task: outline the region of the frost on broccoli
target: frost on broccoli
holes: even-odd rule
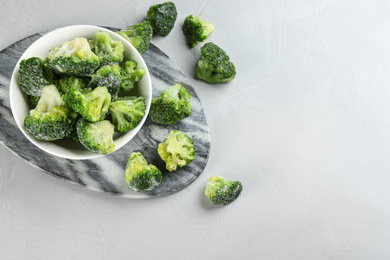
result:
[[[93,74],[96,69],[100,66],[100,61],[97,55],[94,54],[91,49],[87,39],[80,37],[81,38],[76,38],[70,41],[63,42],[58,46],[52,48],[49,52],[44,62],[47,66],[57,73],[62,74],[68,76],[89,76]]]
[[[153,34],[153,30],[149,21],[145,20],[141,23],[129,26],[125,29],[123,29],[117,32],[117,34],[121,35],[123,37],[133,45],[137,50],[140,54],[141,54],[146,51],[149,47]]]
[[[183,28],[183,33],[185,37],[186,41],[190,48],[192,48],[196,46],[199,42],[201,42],[205,41],[210,33],[214,32],[214,26],[213,24],[199,19],[199,16],[190,15],[185,18]]]
[[[230,58],[225,51],[215,44],[211,42],[207,42],[204,46],[201,47],[201,58],[198,63],[196,71],[197,71],[197,77],[209,83],[215,84],[220,83],[225,83],[230,81],[234,78],[236,74],[235,65],[231,62]]]
[[[222,177],[216,175],[209,178],[206,185],[205,194],[210,200],[213,205],[220,206],[224,206],[234,201],[241,194],[243,187],[240,181],[231,181],[227,180]]]
[[[106,87],[96,87],[95,89],[87,88],[82,89],[72,88],[67,94],[63,96],[64,103],[71,107],[75,111],[88,121],[95,122],[105,119],[106,115],[107,115],[109,106],[111,102],[111,96]]]
[[[112,65],[106,65],[102,67],[101,67],[91,76],[91,80],[88,85],[89,88],[95,88],[99,86],[103,86],[107,87],[108,92],[111,94],[111,100],[113,100],[117,95],[121,87],[121,81],[122,83],[121,74],[121,68],[118,64],[114,64]]]
[[[60,94],[56,87],[53,85],[47,85],[42,90],[42,94],[36,107],[28,113],[24,120],[24,128],[36,138],[40,140],[51,141],[61,139],[68,135],[73,129],[77,119],[77,114],[71,108],[63,106]]]
[[[140,192],[149,191],[154,189],[161,183],[162,179],[162,174],[160,170],[155,166],[153,164],[149,164],[144,157],[140,152],[133,152],[130,156],[126,166],[126,183],[129,189],[133,191]]]
[[[122,68],[121,73],[121,88],[125,91],[129,91],[134,88],[136,82],[138,82],[146,72],[145,68],[137,67],[138,65],[136,61],[126,61]]]
[[[42,90],[43,87],[51,84],[53,79],[53,75],[52,71],[48,67],[44,65],[43,61],[38,57],[30,57],[32,58],[25,59],[20,62],[18,74],[18,83],[23,92],[30,96],[34,96],[37,97],[41,96]]]
[[[122,61],[124,57],[124,48],[122,42],[113,40],[108,32],[99,31],[95,33],[94,38],[90,42],[90,46],[92,51],[99,57],[100,61],[100,66],[102,66],[114,63],[118,63]]]
[[[175,22],[177,18],[177,10],[175,4],[169,1],[160,4],[152,5],[147,12],[147,19],[151,24],[151,26],[154,32],[159,35],[164,36],[168,35],[174,26]]]
[[[191,106],[190,102],[191,96],[183,86],[179,84],[176,84],[165,89],[160,95],[156,97],[152,100],[149,115],[152,121],[163,124],[168,124],[172,125],[183,119],[187,117],[191,114]]]
[[[123,133],[131,130],[135,128],[141,121],[145,114],[146,105],[145,98],[143,97],[127,96],[129,97],[121,97],[117,99],[110,104],[109,108],[111,112],[111,120],[114,126],[116,132]]]
[[[167,137],[163,142],[159,144],[158,149],[158,153],[161,158],[166,164],[166,169],[170,172],[175,171],[179,168],[183,167],[187,165],[193,161],[195,157],[195,148],[193,144],[193,140],[187,135],[178,130],[172,130]]]
[[[95,122],[90,122],[82,118],[77,121],[76,127],[77,131],[77,135],[80,142],[86,149],[96,154],[107,154],[111,153],[115,151],[115,144],[113,140],[114,128],[110,121],[106,120]]]

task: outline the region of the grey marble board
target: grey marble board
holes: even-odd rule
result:
[[[147,65],[151,75],[153,90],[153,97],[157,96],[163,89],[177,83],[182,84],[192,96],[191,101],[192,112],[190,116],[176,124],[167,126],[154,123],[148,118],[138,134],[126,145],[120,149],[110,154],[96,159],[84,160],[73,160],[57,157],[40,150],[27,139],[18,128],[11,113],[9,98],[9,87],[11,75],[18,60],[25,50],[35,41],[48,32],[42,32],[23,39],[19,41],[0,52],[0,142],[20,157],[49,174],[91,190],[133,199],[152,198],[166,196],[184,189],[200,175],[206,166],[210,150],[210,137],[209,130],[200,99],[186,76],[165,53],[153,44],[142,55]],[[176,129],[189,135],[193,139],[196,151],[195,160],[189,165],[171,173],[166,170],[164,163],[158,155],[157,150],[158,144],[164,140],[170,131]],[[155,190],[146,192],[134,192],[128,189],[125,182],[125,167],[130,154],[134,151],[140,151],[144,155],[148,162],[157,166],[163,173],[163,181]],[[119,30],[114,28],[107,28],[115,31]]]

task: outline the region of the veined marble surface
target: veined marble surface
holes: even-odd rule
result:
[[[158,96],[165,88],[178,83],[185,87],[191,96],[191,115],[177,123],[173,125],[165,125],[154,123],[148,118],[139,132],[130,142],[120,149],[108,155],[94,159],[86,160],[71,160],[62,158],[46,153],[31,143],[19,130],[12,116],[9,103],[9,81],[16,63],[22,54],[31,44],[46,32],[42,32],[28,37],[14,44],[0,52],[0,64],[2,64],[0,75],[1,80],[0,85],[0,141],[15,153],[33,165],[52,175],[82,186],[91,190],[104,192],[130,198],[149,198],[169,195],[181,190],[187,186],[201,174],[207,163],[210,149],[210,137],[207,123],[200,99],[184,73],[180,70],[166,54],[153,44],[142,55],[149,69],[152,81],[153,91],[153,97]],[[195,160],[188,166],[173,172],[169,172],[165,169],[165,165],[157,153],[158,144],[163,141],[171,130],[179,130],[185,133],[193,139],[196,152]],[[130,154],[135,151],[141,152],[149,163],[156,165],[163,172],[163,179],[160,185],[152,191],[144,192],[134,192],[128,189],[125,183],[125,167]],[[114,28],[107,28],[115,31],[119,30]]]

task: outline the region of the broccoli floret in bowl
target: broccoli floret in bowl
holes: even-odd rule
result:
[[[121,87],[122,79],[121,72],[121,68],[118,64],[115,64],[111,65],[106,65],[102,67],[101,67],[91,76],[91,80],[88,85],[88,87],[93,88],[91,89],[101,86],[105,86],[110,94],[111,96],[111,100],[113,100],[117,95]]]
[[[209,22],[200,19],[199,16],[190,15],[185,18],[183,26],[183,33],[185,37],[187,43],[190,48],[192,48],[196,46],[199,42],[201,42],[205,41],[208,37],[215,29],[213,24]]]
[[[145,114],[146,105],[144,97],[127,96],[129,97],[121,97],[113,101],[109,106],[109,111],[110,109],[112,119],[111,120],[117,133],[122,133],[127,132],[135,128],[141,121]]]
[[[196,71],[198,78],[212,84],[225,83],[229,82],[235,78],[236,72],[235,65],[231,62],[230,58],[222,48],[212,42],[208,42],[201,47],[201,58],[198,63]]]
[[[220,176],[216,175],[209,178],[206,185],[205,194],[209,199],[212,204],[216,206],[224,206],[229,204],[238,198],[242,191],[243,187],[241,181],[233,181],[227,180]]]
[[[159,35],[164,36],[168,35],[174,26],[175,22],[177,18],[177,10],[175,4],[169,1],[160,4],[152,5],[147,12],[147,19],[151,24],[151,26],[154,32]]]
[[[188,92],[183,86],[179,84],[175,84],[165,89],[159,96],[155,97],[152,101],[149,115],[152,121],[162,124],[167,124],[171,125],[176,123],[181,120],[187,117],[191,114],[191,106],[190,102],[191,96]]]
[[[161,183],[162,179],[162,174],[160,170],[155,166],[153,164],[149,164],[144,157],[140,152],[133,152],[130,156],[126,166],[126,183],[129,189],[133,190],[131,191],[142,192],[149,191],[154,189]]]
[[[141,67],[138,67],[138,66],[137,62],[133,61],[126,61],[122,67],[121,74],[121,87],[124,91],[128,91],[132,90],[135,86],[135,85],[145,73],[145,69]]]
[[[99,58],[100,62],[100,66],[108,65],[109,64],[118,63],[122,61],[124,57],[124,48],[122,42],[119,40],[113,40],[108,32],[98,31],[95,35],[93,39],[89,42],[91,49]]]
[[[158,145],[158,153],[161,158],[166,164],[166,169],[170,172],[176,171],[177,169],[185,166],[189,164],[194,160],[196,151],[194,146],[193,141],[189,136],[178,130],[172,130],[168,135],[164,141]]]
[[[149,21],[148,20],[144,20],[143,22],[133,25],[129,26],[125,29],[123,29],[117,32],[117,34],[121,35],[123,37],[128,41],[137,49],[140,54],[144,53],[149,47],[153,34],[153,30]]]

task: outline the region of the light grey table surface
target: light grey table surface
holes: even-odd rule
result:
[[[238,1],[194,0],[176,2],[179,17],[173,30],[167,37],[153,37],[152,42],[167,54],[187,75],[201,99],[210,128],[211,146],[209,161],[203,173],[184,190],[164,198],[141,200],[126,199],[91,191],[48,175],[19,158],[6,148],[0,145],[0,259],[308,259],[390,259],[390,17],[390,1],[340,0],[286,0]],[[122,28],[141,21],[150,5],[160,1],[97,1],[1,0],[0,5],[0,50],[34,33],[74,24],[91,24]],[[211,85],[198,81],[194,76],[194,69],[199,58],[199,46],[189,50],[185,43],[181,28],[184,18],[192,13],[214,24],[216,29],[209,39],[224,48],[237,67],[237,77],[230,83],[223,85]],[[234,203],[222,208],[211,207],[203,193],[207,178],[215,174],[242,181],[244,188],[243,193]]]

